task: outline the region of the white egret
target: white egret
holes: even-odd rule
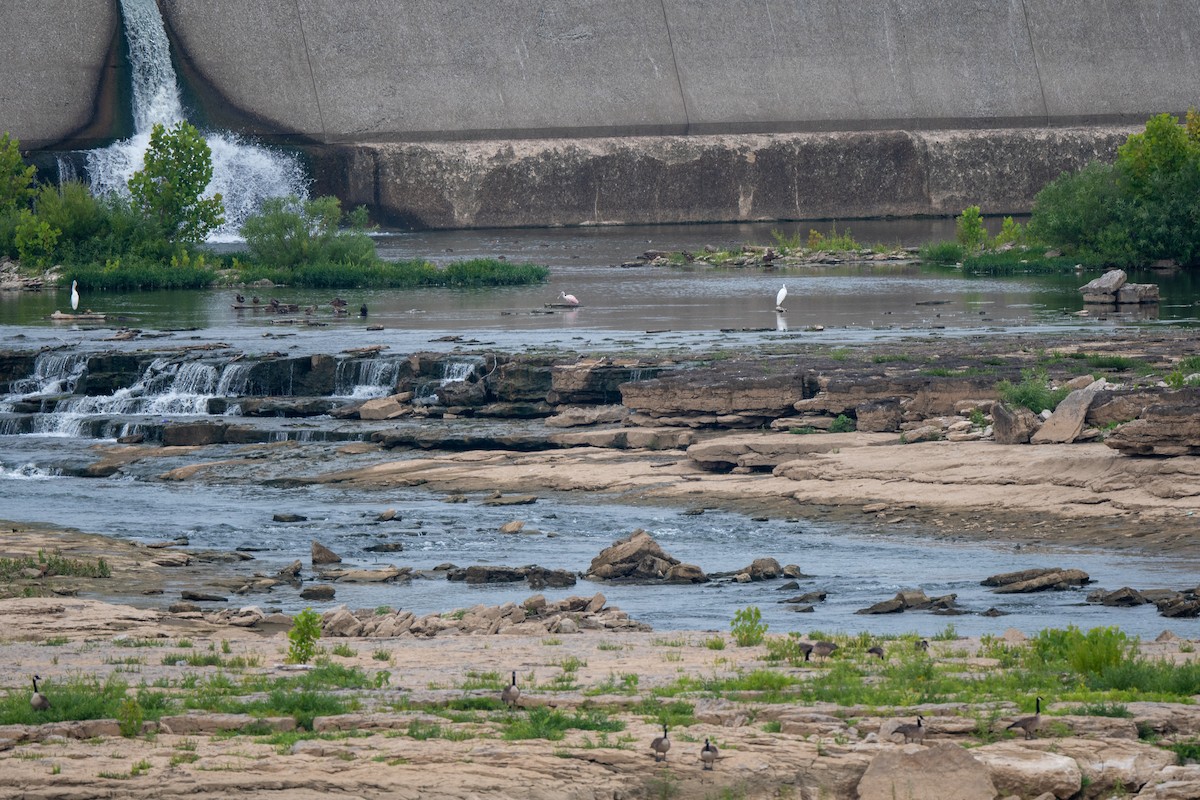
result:
[[[776,295],[776,311],[782,313],[786,312],[786,309],[782,306],[788,292],[785,284]]]
[[[564,291],[560,291],[560,300],[565,303],[572,306],[576,306],[580,304],[580,301],[572,294],[568,294]]]
[[[78,309],[80,297],[77,287],[77,280],[72,280],[71,301],[71,306],[73,311],[79,310]]]

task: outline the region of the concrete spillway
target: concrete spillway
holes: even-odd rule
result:
[[[1021,211],[1049,173],[1110,154],[1127,130],[1105,126],[1140,124],[1153,112],[1182,112],[1200,96],[1200,7],[1192,0],[1116,3],[1109,0],[813,0],[613,0],[524,2],[336,0],[159,0],[180,62],[210,118],[238,131],[310,147],[319,184],[353,202],[370,202],[386,220],[438,227],[545,223],[566,224],[954,212],[970,201],[996,211]],[[98,134],[113,60],[115,4],[94,0],[86,13],[67,0],[13,0],[0,11],[0,68],[13,77],[0,92],[0,118],[29,147]]]

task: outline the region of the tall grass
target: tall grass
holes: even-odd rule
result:
[[[996,388],[1002,400],[1012,406],[1025,407],[1035,413],[1048,409],[1053,410],[1071,391],[1064,387],[1051,389],[1048,374],[1044,368],[1022,370],[1022,380],[1015,384],[1007,380],[1000,381]]]
[[[533,264],[513,264],[496,259],[474,259],[453,263],[441,268],[427,261],[417,260],[390,262],[381,260],[363,264],[341,263],[321,263],[288,268],[239,263],[237,280],[246,283],[266,279],[278,284],[312,288],[407,288],[430,287],[476,287],[531,284],[545,281],[550,273],[546,267]]]

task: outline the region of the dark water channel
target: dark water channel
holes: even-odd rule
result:
[[[1195,637],[1200,622],[1159,618],[1152,608],[1108,609],[1084,604],[1085,591],[1008,597],[989,594],[978,582],[991,573],[1041,566],[1080,567],[1104,587],[1181,588],[1195,585],[1196,563],[1083,552],[1050,552],[1044,547],[985,546],[956,540],[952,532],[913,529],[884,533],[869,527],[798,519],[757,522],[731,511],[685,516],[682,508],[651,508],[577,497],[544,497],[534,506],[509,509],[442,502],[441,496],[420,490],[368,491],[321,487],[279,489],[234,474],[216,482],[163,483],[154,477],[177,464],[157,458],[107,479],[61,477],[59,467],[90,462],[91,441],[60,427],[52,434],[0,435],[0,519],[48,522],[142,541],[188,536],[194,548],[258,548],[246,571],[271,572],[299,557],[307,563],[310,540],[319,539],[358,566],[385,563],[428,569],[440,563],[525,565],[582,570],[603,546],[641,526],[655,534],[667,551],[710,572],[737,569],[760,555],[799,565],[810,576],[797,592],[777,593],[778,583],[661,588],[583,585],[545,592],[554,596],[603,590],[611,601],[659,629],[726,628],[735,609],[758,604],[773,630],[915,631],[928,636],[952,623],[960,633],[999,632],[1010,626],[1032,631],[1045,626],[1118,624],[1137,635],[1154,636],[1164,628]],[[569,348],[576,351],[749,348],[793,341],[843,343],[1023,332],[1105,329],[1117,325],[1194,324],[1199,293],[1188,277],[1133,276],[1160,283],[1164,299],[1155,320],[1137,320],[1136,315],[1078,316],[1083,276],[967,278],[951,270],[857,264],[776,270],[674,269],[618,266],[648,249],[672,250],[771,242],[770,224],[424,233],[381,235],[377,245],[385,257],[447,260],[489,255],[547,264],[553,273],[547,285],[486,290],[344,291],[350,305],[369,304],[369,317],[334,319],[325,306],[316,326],[283,323],[260,312],[233,310],[231,291],[163,292],[85,296],[82,306],[120,316],[100,326],[52,323],[45,316],[68,305],[65,293],[0,294],[0,333],[6,348],[69,344],[68,351],[148,347],[148,341],[106,342],[117,325],[143,328],[165,347],[220,341],[249,352],[328,353],[380,343],[396,356],[419,350]],[[468,587],[439,580],[416,580],[405,586],[340,585],[337,599],[355,608],[388,604],[421,612],[522,599],[532,592],[523,585]],[[973,613],[995,606],[1011,615],[939,617],[921,613],[866,618],[852,612],[916,585],[932,596],[953,593]],[[858,241],[917,245],[954,236],[949,219],[852,223]],[[812,614],[796,614],[777,600],[817,589],[829,593]],[[286,303],[327,303],[332,294],[279,288],[270,292]],[[311,443],[297,450],[297,470],[317,470],[324,446]],[[296,610],[301,604],[294,590],[243,600]],[[578,295],[582,309],[542,313],[560,290]],[[380,558],[363,549],[377,542],[401,542],[405,551]],[[497,528],[516,517],[535,533],[502,537]],[[790,292],[786,316],[773,311],[775,292],[785,282]],[[310,521],[288,525],[270,521],[276,512],[302,513]],[[374,516],[389,506],[401,510],[401,521],[380,525]],[[785,233],[828,225],[781,226]]]

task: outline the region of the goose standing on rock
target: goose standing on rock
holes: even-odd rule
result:
[[[1039,695],[1035,702],[1035,715],[1020,718],[1008,726],[1006,730],[1020,729],[1024,731],[1026,740],[1034,738],[1035,732],[1040,726],[1040,707],[1042,699]]]
[[[704,770],[713,770],[713,765],[719,754],[718,749],[715,745],[711,744],[710,740],[706,738],[703,748],[701,749],[700,756]]]
[[[235,293],[235,299],[236,303],[240,305],[245,303],[245,297],[239,293]]]
[[[34,675],[32,679],[33,689],[33,693],[30,699],[31,708],[35,711],[40,712],[48,710],[51,706],[50,702],[46,696],[39,691],[38,687],[38,683],[40,676]]]
[[[662,736],[654,738],[650,745],[655,757],[655,762],[664,761],[669,750],[671,745],[668,735],[668,727],[664,723]]]
[[[923,716],[918,714],[916,724],[905,724],[897,726],[893,732],[904,735],[906,744],[915,741],[921,743],[924,738],[927,730],[923,724]]]
[[[866,653],[877,657],[882,661],[885,657],[885,652],[882,646],[877,645],[867,649]]]
[[[520,688],[516,684],[516,674],[514,669],[511,675],[511,683],[502,690],[501,697],[502,702],[506,704],[511,709],[517,705],[521,692]]]

